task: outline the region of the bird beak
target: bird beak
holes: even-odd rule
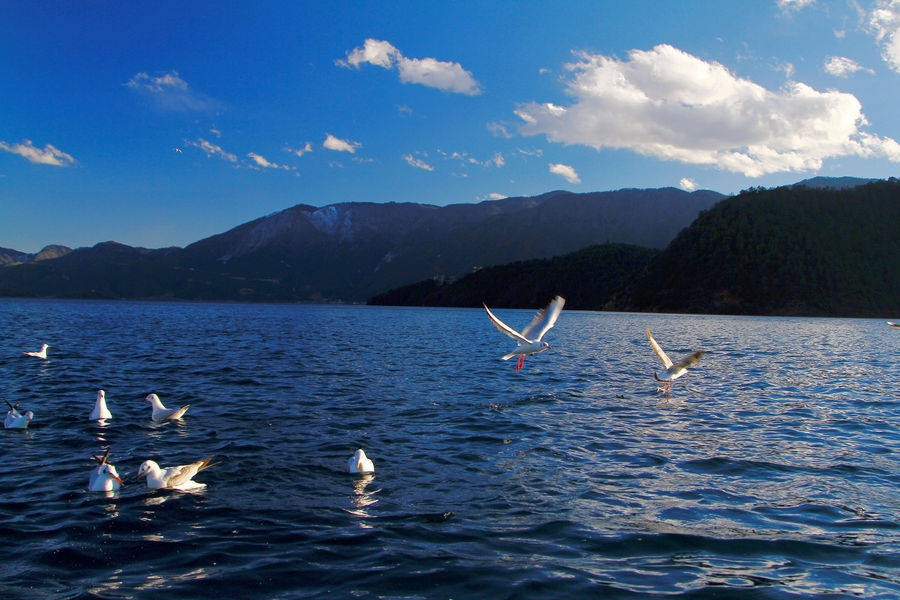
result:
[[[121,485],[125,485],[125,484],[119,477],[115,476],[114,475],[114,479],[120,483]]]

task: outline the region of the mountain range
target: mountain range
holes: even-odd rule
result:
[[[390,289],[432,277],[457,277],[482,267],[560,255],[601,243],[620,243],[662,249],[703,211],[710,208],[726,196],[710,190],[689,193],[675,188],[625,190],[579,194],[557,191],[538,196],[442,206],[412,203],[338,203],[319,208],[301,204],[255,220],[181,248],[147,249],[106,242],[66,253],[52,260],[16,259],[17,265],[0,268],[0,294],[19,296],[104,298],[163,298],[201,300],[360,302]]]

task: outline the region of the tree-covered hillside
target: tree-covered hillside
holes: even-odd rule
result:
[[[566,307],[572,309],[601,309],[608,300],[611,293],[618,289],[630,278],[641,272],[653,256],[657,255],[657,250],[622,244],[601,244],[558,257],[525,261],[480,269],[453,282],[431,279],[396,289],[370,299],[368,304],[391,305],[441,306],[478,307],[484,302],[491,306],[515,308],[532,308],[542,305],[557,294],[566,297]]]
[[[640,279],[617,298],[614,307],[621,310],[759,314],[854,316],[900,315],[900,181],[893,179],[845,189],[814,189],[802,186],[771,189],[752,189],[722,201],[703,213],[651,262]]]

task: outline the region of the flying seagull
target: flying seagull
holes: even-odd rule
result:
[[[694,365],[706,352],[704,351],[696,351],[681,360],[677,363],[673,363],[672,361],[655,340],[648,327],[647,335],[654,352],[662,362],[667,369],[660,378],[654,371],[654,377],[656,381],[664,384],[661,391],[668,393],[674,380],[680,377],[688,372],[687,367]]]
[[[891,321],[887,321],[888,325],[893,327],[900,328],[900,324]]]
[[[517,341],[517,346],[515,350],[501,357],[505,361],[514,356],[518,356],[516,371],[523,367],[526,356],[550,349],[550,343],[541,340],[548,330],[553,327],[565,303],[565,299],[557,295],[546,307],[538,312],[530,324],[520,333],[516,331],[497,318],[483,302],[483,305],[490,319],[499,330]]]

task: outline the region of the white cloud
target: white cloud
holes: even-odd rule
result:
[[[487,130],[491,133],[496,137],[500,137],[508,139],[512,138],[512,134],[508,130],[506,124],[497,122],[492,122],[487,124]]]
[[[507,198],[508,196],[503,194],[497,193],[490,193],[488,196],[489,199],[494,200],[499,200]]]
[[[289,170],[293,170],[293,167],[272,163],[262,156],[254,152],[250,152],[247,156],[252,160],[255,166],[266,169],[272,168],[277,169]]]
[[[219,146],[201,138],[195,141],[186,141],[188,145],[193,146],[200,149],[210,157],[217,156],[232,163],[236,163],[238,160],[237,156],[224,150]]]
[[[870,31],[875,35],[876,40],[881,47],[882,57],[894,71],[900,72],[900,0],[881,0],[877,4],[878,8],[871,11],[868,22]]]
[[[445,159],[450,160],[456,160],[465,165],[474,165],[488,168],[493,167],[502,168],[506,163],[505,158],[502,153],[496,152],[494,156],[488,159],[482,160],[477,159],[471,156],[466,152],[456,152],[448,153],[441,150],[436,151]]]
[[[871,73],[875,73],[870,69],[866,69],[852,59],[844,57],[832,56],[827,59],[824,65],[824,69],[828,74],[840,77],[846,77],[854,73],[862,70]]]
[[[574,184],[581,183],[581,180],[574,168],[567,165],[556,163],[552,163],[548,166],[551,173],[559,175],[563,177],[570,183]]]
[[[433,167],[422,160],[414,157],[410,154],[402,156],[410,166],[428,171],[432,171],[435,169]]]
[[[690,192],[696,190],[698,186],[694,180],[690,178],[682,178],[679,183],[679,187],[684,190]]]
[[[162,75],[152,76],[144,72],[138,73],[124,85],[137,93],[150,98],[162,109],[174,111],[206,111],[222,109],[221,103],[201,93],[195,91],[190,88],[186,81],[182,79],[176,71],[171,71]]]
[[[20,156],[33,163],[57,166],[67,166],[75,162],[75,158],[47,143],[43,149],[34,146],[31,140],[25,139],[24,143],[20,143],[11,145],[0,140],[0,149]]]
[[[481,91],[479,85],[470,72],[465,70],[459,63],[442,61],[432,58],[417,59],[404,57],[400,51],[387,41],[367,39],[363,46],[348,52],[346,60],[340,60],[336,63],[345,67],[359,68],[362,63],[369,63],[390,70],[396,66],[402,82],[419,84],[451,92],[477,96]]]
[[[843,156],[883,156],[900,163],[900,146],[896,141],[864,132],[861,128],[868,125],[857,97],[837,91],[820,92],[802,83],[788,82],[783,89],[775,92],[736,76],[719,63],[707,62],[668,45],[659,45],[648,51],[632,51],[627,61],[600,55],[578,54],[578,62],[566,66],[574,74],[566,90],[575,99],[569,107],[532,103],[520,105],[515,113],[525,121],[520,130],[526,135],[546,135],[550,141],[596,148],[626,149],[660,159],[707,165],[753,177],[768,173],[820,169],[824,159]]]
[[[323,143],[323,147],[330,150],[353,153],[363,145],[359,142],[343,140],[336,137],[330,134],[326,134],[326,138]]]
[[[286,148],[286,151],[290,152],[294,154],[299,157],[301,157],[305,154],[313,151],[311,143],[307,142],[303,148],[298,149]]]
[[[798,10],[806,6],[813,4],[816,0],[776,0],[777,5],[783,10],[787,11],[792,10]]]

